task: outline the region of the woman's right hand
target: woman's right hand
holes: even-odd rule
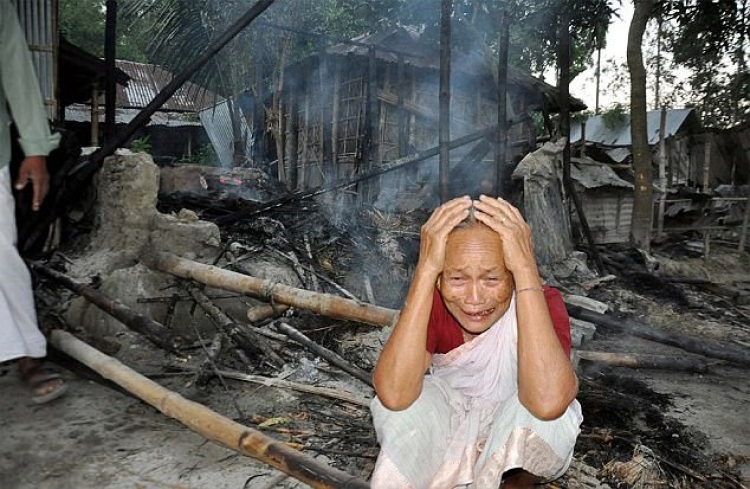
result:
[[[419,265],[424,272],[438,275],[443,271],[445,259],[445,253],[447,238],[451,231],[468,216],[473,203],[469,196],[464,196],[449,201],[435,209],[426,223],[422,226],[421,231]]]

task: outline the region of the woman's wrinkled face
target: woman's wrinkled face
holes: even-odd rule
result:
[[[500,235],[482,224],[469,227],[455,229],[449,236],[447,242],[444,271],[438,281],[438,286],[447,308],[467,333],[477,336],[488,329],[508,310],[513,292],[513,279],[504,262],[502,244]]]

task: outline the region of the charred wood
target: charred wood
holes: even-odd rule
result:
[[[700,354],[707,357],[729,361],[750,368],[750,352],[729,344],[691,336],[675,332],[669,332],[643,324],[629,318],[618,318],[588,310],[581,307],[565,303],[569,313],[573,317],[594,323],[605,328],[625,332],[642,338],[680,348],[686,351]]]
[[[238,323],[234,321],[212,302],[194,283],[189,286],[189,291],[197,303],[213,320],[217,325],[221,331],[225,332],[237,345],[249,352],[260,353],[264,354],[269,363],[278,367],[283,366],[285,362],[275,351],[268,341],[259,335],[249,327],[243,327]]]
[[[337,367],[369,385],[372,386],[371,374],[353,365],[337,354],[316,343],[300,332],[291,326],[283,322],[278,322],[274,324],[278,330],[292,339]]]
[[[687,370],[686,371],[703,373],[708,371],[709,366],[707,362],[698,359],[684,358],[677,358],[672,356],[628,353],[619,353],[578,350],[574,353],[582,360],[602,364],[613,367],[628,367],[633,368],[656,369]]]
[[[206,351],[206,358],[197,372],[195,383],[200,387],[206,386],[211,378],[216,372],[216,362],[223,348],[224,334],[220,332],[215,335],[211,344]]]
[[[174,336],[170,330],[160,323],[148,317],[134,311],[122,302],[111,298],[90,286],[76,282],[64,274],[40,264],[36,263],[32,267],[34,271],[51,279],[72,291],[84,297],[90,302],[106,313],[117,319],[132,330],[142,335],[156,345],[170,352],[177,352],[180,342],[180,338]]]

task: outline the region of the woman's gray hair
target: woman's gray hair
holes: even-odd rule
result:
[[[456,230],[472,228],[478,226],[485,226],[489,228],[486,224],[476,219],[475,215],[475,210],[473,206],[469,210],[469,215],[463,220],[453,228],[452,232]]]

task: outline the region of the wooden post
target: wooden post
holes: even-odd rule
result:
[[[177,393],[169,390],[142,375],[113,358],[102,353],[62,330],[54,330],[50,337],[51,344],[95,371],[106,379],[110,380],[169,417],[177,420],[203,437],[246,456],[255,458],[315,488],[328,489],[367,489],[369,485],[360,479],[328,466],[311,457],[267,436],[259,431],[242,425],[215,412],[203,405],[186,399]]]
[[[320,101],[320,106],[322,149],[322,164],[324,171],[324,181],[331,176],[332,154],[331,117],[332,102],[330,86],[330,65],[326,50],[326,44],[325,39],[321,37],[319,43],[320,69],[319,75]]]
[[[407,115],[404,105],[404,91],[406,90],[405,81],[405,76],[404,57],[402,53],[398,54],[397,80],[398,106],[398,153],[399,157],[405,157],[408,151]]]
[[[104,138],[107,143],[111,143],[115,135],[116,91],[116,36],[117,14],[117,0],[106,0],[105,29],[105,44],[104,48],[105,52],[105,133]]]
[[[298,85],[294,84],[293,88],[289,94],[290,101],[289,106],[290,115],[288,148],[289,176],[287,184],[287,188],[292,191],[296,191],[298,187],[299,137],[299,95],[300,89]]]
[[[580,157],[585,159],[586,155],[586,122],[585,120],[581,122],[581,140]]]
[[[337,296],[309,291],[238,273],[225,270],[212,266],[188,260],[166,252],[156,252],[142,257],[142,261],[150,267],[180,277],[193,280],[222,289],[258,297],[265,300],[306,309],[335,318],[352,320],[377,325],[392,325],[397,315],[397,311]]]
[[[497,117],[498,129],[495,144],[495,177],[494,188],[498,196],[507,197],[510,190],[505,188],[507,157],[507,91],[509,26],[507,12],[502,11],[501,16],[499,41],[497,88]]]
[[[750,223],[750,181],[748,184],[748,192],[747,199],[745,202],[745,208],[743,221],[740,238],[738,249],[741,252],[745,251],[747,234]]]
[[[660,124],[659,157],[659,183],[661,194],[659,200],[657,223],[657,237],[663,237],[664,220],[666,193],[667,193],[666,184],[666,136],[665,136],[667,112],[664,106],[661,111]]]
[[[574,187],[570,172],[570,109],[569,105],[570,59],[570,13],[565,9],[561,15],[559,65],[560,78],[559,83],[560,103],[560,129],[561,135],[565,140],[565,146],[563,152],[563,183],[568,195],[572,200],[575,206],[583,232],[588,243],[596,265],[598,273],[602,276],[606,275],[606,271],[587,222],[580,197]]]
[[[92,86],[92,98],[90,118],[91,122],[90,135],[90,145],[94,147],[99,147],[99,119],[100,115],[99,96],[98,80],[95,80]]]
[[[451,56],[451,28],[452,0],[441,0],[440,43],[440,70],[439,93],[439,177],[440,200],[443,204],[449,199],[450,191],[450,153],[449,149],[450,135],[450,94]]]
[[[340,93],[341,77],[342,73],[341,64],[338,60],[333,60],[329,63],[333,65],[334,74],[333,79],[334,83],[332,99],[331,128],[332,150],[332,161],[333,169],[332,174],[335,180],[341,177],[341,171],[339,167],[339,131],[340,109]]]
[[[711,133],[706,133],[706,137],[704,145],[704,154],[703,177],[703,187],[702,191],[705,193],[709,193],[710,181],[710,176],[712,136]]]

